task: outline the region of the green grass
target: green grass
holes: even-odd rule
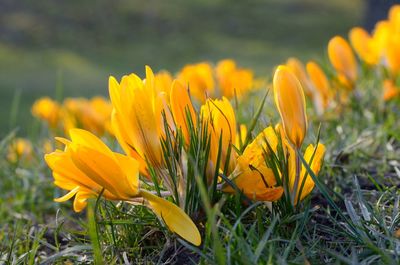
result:
[[[279,216],[271,213],[264,203],[242,201],[240,197],[217,193],[212,204],[207,199],[207,190],[199,190],[205,209],[201,228],[204,244],[199,248],[195,248],[167,231],[146,207],[132,207],[126,204],[109,202],[102,199],[92,202],[92,208],[86,213],[76,214],[71,211],[71,203],[59,204],[52,202],[52,198],[59,196],[59,191],[53,187],[49,171],[43,163],[39,146],[36,158],[29,161],[21,159],[17,165],[3,160],[0,164],[0,187],[3,192],[0,198],[1,229],[0,234],[0,261],[12,264],[34,264],[42,262],[61,264],[67,261],[75,263],[90,263],[101,260],[115,265],[128,261],[134,263],[215,264],[286,264],[396,264],[400,258],[398,249],[400,241],[395,235],[400,227],[399,160],[400,125],[396,122],[399,116],[398,100],[384,104],[379,99],[378,80],[366,77],[358,83],[361,96],[343,109],[339,119],[322,120],[320,140],[328,147],[323,169],[318,178],[318,183],[310,199],[294,214]],[[279,120],[270,95],[255,129],[256,133],[270,122],[274,123]],[[315,142],[319,121],[313,119],[313,112],[310,106],[308,111],[311,122],[307,142]],[[0,151],[4,155],[10,137],[0,144]]]
[[[244,10],[244,4],[231,1],[194,1],[186,4],[182,1],[166,2],[150,2],[137,6],[135,2],[117,1],[114,7],[122,17],[120,21],[113,16],[108,20],[100,15],[107,3],[102,1],[95,7],[97,16],[88,20],[99,21],[99,29],[93,30],[93,24],[57,35],[53,41],[46,35],[48,30],[60,26],[57,17],[65,19],[75,10],[72,6],[62,14],[50,1],[32,5],[26,12],[26,19],[42,19],[55,22],[39,29],[41,34],[26,44],[0,40],[0,65],[7,66],[0,74],[0,98],[5,101],[0,105],[3,137],[0,143],[0,155],[6,159],[8,146],[15,136],[15,131],[8,133],[17,126],[32,140],[35,150],[33,158],[12,163],[4,159],[0,159],[0,264],[89,264],[93,263],[124,264],[130,262],[134,264],[354,264],[399,264],[400,196],[400,148],[399,99],[387,103],[381,102],[381,80],[370,74],[364,74],[357,84],[359,95],[351,97],[349,105],[342,108],[341,113],[330,113],[321,119],[316,117],[309,102],[308,107],[310,126],[306,143],[315,143],[321,123],[320,140],[327,148],[324,165],[318,177],[317,185],[309,199],[293,214],[280,216],[271,213],[266,204],[244,200],[240,195],[228,195],[203,186],[197,177],[198,190],[190,195],[195,203],[191,206],[198,215],[203,241],[201,248],[193,247],[167,230],[157,218],[145,207],[107,201],[103,199],[91,201],[89,209],[79,214],[73,212],[71,202],[56,203],[52,200],[63,193],[54,187],[50,171],[44,163],[41,141],[50,137],[47,131],[36,122],[28,123],[30,105],[36,96],[47,95],[54,97],[67,96],[88,96],[107,92],[107,75],[134,72],[142,73],[144,64],[151,64],[156,69],[166,68],[175,71],[186,63],[207,59],[214,61],[226,57],[238,59],[241,65],[254,68],[259,76],[270,77],[271,68],[291,55],[325,62],[324,50],[328,39],[335,33],[345,34],[350,26],[360,21],[360,2],[347,1],[323,2],[310,0],[306,1],[255,1]],[[255,126],[253,136],[266,126],[279,121],[270,93]],[[248,102],[240,105],[239,122],[249,123],[260,105],[265,90],[252,95]],[[138,35],[126,36],[128,22],[139,24]],[[138,18],[150,17],[148,21],[129,21],[129,14],[137,14]],[[103,30],[105,34],[98,43],[91,38]],[[88,4],[84,3],[80,14],[72,20],[84,17]],[[37,9],[48,7],[46,15],[36,16]],[[50,48],[41,47],[39,39],[49,41]],[[86,40],[76,44],[73,35]],[[108,22],[121,28],[107,29]],[[172,163],[168,169],[172,176],[175,169]]]

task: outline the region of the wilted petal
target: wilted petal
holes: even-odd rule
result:
[[[171,231],[176,233],[189,242],[197,246],[201,245],[201,237],[199,232],[196,226],[187,214],[180,208],[174,204],[147,191],[141,190],[140,194],[143,198],[147,200],[149,208],[151,208],[155,214],[163,220],[167,226]]]

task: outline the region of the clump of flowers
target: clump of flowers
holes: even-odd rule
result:
[[[57,150],[45,156],[45,160],[53,172],[55,185],[69,192],[55,201],[61,202],[74,198],[74,210],[80,212],[86,207],[87,199],[102,195],[106,200],[123,201],[132,204],[142,204],[150,208],[166,225],[169,229],[195,245],[199,245],[201,241],[199,232],[189,215],[196,217],[203,207],[199,193],[200,186],[204,186],[213,202],[220,189],[232,193],[233,189],[225,184],[222,176],[231,176],[238,188],[249,197],[256,200],[275,201],[284,197],[294,206],[313,190],[313,182],[307,175],[306,169],[300,165],[297,152],[301,149],[307,129],[307,121],[303,91],[298,80],[287,67],[279,66],[274,78],[274,98],[283,123],[275,129],[268,127],[245,148],[243,153],[239,156],[238,148],[245,147],[249,132],[245,125],[237,126],[236,114],[228,98],[215,99],[207,98],[197,112],[192,102],[189,93],[191,85],[186,86],[179,79],[171,80],[168,74],[154,74],[150,67],[146,67],[146,76],[144,80],[135,74],[123,76],[119,83],[113,76],[109,80],[110,108],[102,101],[96,103],[109,114],[111,129],[126,155],[111,151],[101,140],[87,130],[77,129],[69,129],[70,140],[63,138],[56,139],[66,146],[64,150]],[[84,118],[91,118],[85,106],[94,106],[84,99],[72,100],[64,100],[64,109],[93,132],[99,134],[99,128]],[[319,143],[315,148],[311,144],[306,150],[305,157],[317,175],[319,171],[325,147]],[[230,61],[220,62],[219,78],[231,71],[236,71]],[[271,158],[284,153],[285,158],[278,163]],[[283,168],[281,162],[286,163],[287,168]],[[163,198],[170,197],[172,202]],[[239,77],[243,74],[238,70]]]
[[[299,81],[301,85],[304,90],[305,94],[312,102],[315,110],[318,116],[322,116],[327,110],[335,105],[334,101],[335,93],[332,88],[330,81],[320,66],[314,61],[308,61],[305,68],[302,62],[295,58],[289,58],[286,63],[286,66],[289,68]]]
[[[281,204],[285,205],[290,208],[295,206],[313,190],[315,184],[304,166],[300,161],[299,155],[308,127],[304,96],[302,86],[290,68],[286,66],[279,66],[275,73],[273,81],[275,103],[281,117],[282,125],[278,124],[275,128],[271,126],[264,129],[245,149],[242,155],[238,157],[236,167],[231,177],[238,189],[251,199],[273,202],[279,200]],[[316,145],[308,145],[303,156],[316,176],[321,167],[326,147],[320,143]],[[233,187],[227,186],[224,191],[234,192]]]
[[[400,5],[394,5],[389,9],[388,19],[377,22],[371,35],[364,29],[360,27],[355,27],[349,31],[349,39],[360,60],[366,64],[368,68],[379,70],[382,68],[386,70],[382,73],[383,79],[383,99],[386,101],[395,98],[399,95],[400,59]]]
[[[99,96],[97,96],[90,99],[80,98],[66,98],[61,105],[58,102],[47,97],[41,98],[35,101],[31,109],[32,115],[44,122],[53,133],[64,132],[66,135],[71,128],[82,128],[90,131],[100,136],[107,134],[113,134],[110,120],[112,107],[109,101]]]
[[[198,100],[201,102],[205,102],[208,97],[215,98],[221,97],[223,96],[229,99],[237,98],[241,99],[255,87],[254,74],[252,70],[244,68],[239,68],[236,63],[236,62],[230,59],[227,59],[219,61],[214,68],[209,62],[202,62],[200,63],[187,65],[181,69],[177,76],[178,79],[184,84],[189,86],[191,94]]]
[[[65,145],[64,151],[58,150],[45,156],[45,160],[53,172],[54,180],[55,185],[70,192],[60,198],[56,199],[57,202],[63,202],[75,196],[73,208],[77,212],[81,211],[86,207],[88,198],[95,198],[101,193],[107,200],[120,200],[135,204],[142,204],[150,208],[159,218],[163,220],[169,229],[195,245],[200,245],[201,241],[200,235],[195,225],[182,209],[170,202],[151,193],[151,192],[141,188],[139,178],[139,162],[133,158],[128,156],[113,152],[99,139],[94,135],[87,131],[78,129],[71,129],[69,133],[72,140],[61,138],[57,139]]]

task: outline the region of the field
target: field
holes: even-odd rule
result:
[[[294,56],[304,59],[326,60],[323,51],[328,39],[335,34],[346,34],[351,26],[362,24],[363,8],[361,1],[328,1],[321,3],[315,0],[299,1],[253,1],[249,4],[226,1],[192,1],[176,0],[165,3],[161,1],[148,1],[144,4],[138,4],[143,1],[97,1],[94,6],[91,1],[71,1],[62,8],[56,2],[48,0],[37,2],[24,1],[19,4],[7,0],[3,2],[0,12],[3,22],[0,28],[0,83],[0,97],[3,101],[0,106],[1,130],[3,137],[11,128],[20,127],[22,135],[26,135],[28,129],[20,124],[30,124],[29,109],[35,99],[45,95],[53,97],[107,95],[107,82],[109,75],[121,76],[130,72],[143,73],[143,66],[147,64],[153,67],[155,71],[165,69],[174,73],[186,64],[207,60],[214,62],[224,58],[233,58],[246,67],[254,68],[259,75],[270,76],[274,66],[286,60],[288,56]],[[20,93],[17,117],[10,120],[11,100]],[[292,21],[296,22],[295,28]]]
[[[273,0],[269,1],[182,1],[72,1],[65,3],[50,1],[15,1],[5,0],[0,7],[0,137],[0,264],[398,264],[400,260],[400,107],[400,64],[400,6],[395,9],[385,25],[370,36],[354,26],[363,26],[365,7],[362,1]]]

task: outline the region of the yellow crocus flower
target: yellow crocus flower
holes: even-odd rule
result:
[[[400,5],[398,4],[396,5],[394,5],[390,8],[388,16],[388,19],[393,29],[393,33],[396,34],[400,34]]]
[[[357,78],[357,63],[353,52],[350,46],[347,41],[343,38],[339,36],[335,36],[329,41],[328,46],[328,56],[331,63],[337,72],[339,81],[347,88],[352,89]]]
[[[304,158],[307,163],[310,167],[314,174],[317,176],[321,168],[325,152],[325,146],[320,143],[315,148],[313,144],[308,145],[304,154]],[[314,188],[315,184],[311,177],[307,173],[306,167],[302,164],[301,166],[299,182],[298,182],[296,194],[294,199],[295,205],[299,201],[303,200]],[[294,149],[289,145],[285,145],[289,153],[289,187],[292,193],[295,185],[295,179],[296,155]],[[301,191],[300,200],[298,197],[300,193],[300,189]],[[305,182],[302,188],[301,188],[303,181]]]
[[[310,78],[313,89],[317,95],[313,99],[315,105],[318,112],[322,113],[328,106],[329,102],[331,99],[331,90],[330,85],[328,79],[323,71],[317,63],[313,61],[309,61],[306,66],[307,72]]]
[[[373,41],[376,47],[376,52],[378,53],[378,57],[381,59],[382,56],[385,56],[386,52],[386,48],[388,39],[391,34],[390,31],[390,23],[386,20],[382,20],[384,21],[380,21],[375,25],[374,30],[372,35]]]
[[[173,79],[173,78],[170,72],[164,70],[155,74],[154,79],[155,77],[155,86],[157,90],[157,91],[166,93],[165,94],[168,99]]]
[[[107,132],[110,134],[114,134],[112,133],[111,122],[111,115],[113,107],[112,106],[110,101],[105,99],[105,98],[98,96],[91,98],[89,103],[93,114],[93,119],[95,123],[96,121],[96,127],[98,128],[99,134],[97,135],[101,135]]]
[[[275,103],[280,114],[285,133],[289,140],[299,149],[306,135],[307,127],[306,104],[303,90],[299,81],[290,69],[286,66],[280,65],[275,72],[273,80],[274,97]]]
[[[269,151],[266,141],[269,143],[274,152],[276,152],[278,141],[278,139],[273,128],[271,127],[267,127],[246,147],[242,155],[237,158],[235,169],[231,175],[231,177],[237,187],[248,197],[255,200],[266,201],[276,201],[283,195],[283,187],[279,186],[276,186],[276,178],[272,170],[266,166],[264,154]],[[235,191],[231,186],[225,185],[223,192],[234,193]]]
[[[208,99],[205,104],[201,107],[200,113],[207,127],[210,137],[211,150],[210,151],[210,174],[214,173],[216,163],[217,163],[219,144],[220,138],[222,139],[221,146],[221,162],[220,166],[222,170],[225,166],[225,164],[228,160],[228,148],[236,142],[236,122],[235,113],[232,106],[227,98],[223,97],[221,100],[217,99],[216,100]],[[230,155],[228,168],[230,172],[223,172],[227,174],[232,171],[235,163],[235,152],[232,150]]]
[[[377,48],[374,40],[368,32],[364,29],[360,27],[355,27],[350,30],[349,35],[349,39],[352,46],[360,58],[362,60],[369,65],[376,65],[379,61],[379,52]]]
[[[304,66],[301,61],[296,58],[292,57],[287,60],[286,64],[292,71],[296,76],[300,82],[304,90],[304,91],[308,97],[312,98],[314,94],[314,92],[311,85]]]
[[[92,132],[99,136],[104,135],[105,132],[112,133],[111,124],[111,115],[112,107],[109,101],[101,97],[98,96],[91,99],[81,98],[68,98],[63,101],[62,117],[64,129],[66,133],[72,128],[81,128]]]
[[[194,126],[195,127],[197,122],[196,113],[194,109],[187,90],[178,80],[174,80],[172,84],[170,95],[170,102],[172,115],[175,122],[177,128],[181,128],[184,139],[186,144],[189,144],[190,140],[190,134],[187,116],[189,113]]]
[[[113,107],[112,120],[112,126],[116,137],[121,146],[127,154],[140,161],[142,173],[147,174],[146,165],[146,159],[154,168],[161,167],[163,162],[162,149],[160,138],[163,134],[162,110],[164,106],[163,101],[163,95],[157,92],[155,85],[154,75],[150,67],[146,66],[146,79],[142,80],[137,75],[133,74],[123,77],[120,83],[112,76],[109,80],[109,93]]]
[[[215,83],[214,79],[212,66],[206,62],[201,62],[203,63],[192,64],[184,66],[178,75],[178,79],[180,80],[182,84],[189,87],[190,92],[195,98],[201,102],[205,102],[206,97],[214,94],[215,87]]]
[[[394,98],[400,94],[400,88],[396,87],[394,81],[389,79],[387,79],[383,81],[383,97],[384,101],[388,101]]]
[[[10,144],[8,148],[8,152],[7,157],[8,160],[14,163],[18,161],[20,159],[27,160],[31,160],[33,156],[33,148],[32,144],[28,139],[22,138],[15,138]]]
[[[236,97],[240,99],[253,87],[253,72],[249,69],[238,68],[235,61],[230,59],[226,59],[218,62],[215,69],[216,73],[216,78],[218,81],[218,85],[221,91],[221,95],[229,99]]]
[[[288,181],[288,186],[291,194],[293,193],[296,171],[296,155],[294,149],[285,138],[281,138],[286,156],[288,157],[289,179],[283,178],[280,171],[278,177],[274,173],[266,164],[266,158],[272,150],[277,155],[278,138],[276,133],[280,133],[282,137],[284,135],[279,125],[275,130],[270,126],[262,131],[246,148],[241,156],[238,157],[236,167],[231,177],[237,187],[248,197],[252,199],[266,201],[275,201],[280,199],[284,191],[283,186],[277,186],[277,179],[284,181]],[[322,164],[325,151],[325,146],[319,143],[316,150],[313,145],[309,145],[306,149],[304,156],[305,159],[310,166],[314,174],[318,175]],[[310,176],[307,176],[305,166],[301,167],[298,189],[295,196],[294,202],[297,203],[298,199],[298,195],[301,188],[300,201],[304,199],[313,189],[315,185]],[[233,193],[234,189],[226,184],[223,190],[226,192]],[[304,179],[304,184],[302,190],[301,185]]]
[[[134,202],[141,198],[143,204],[153,210],[156,215],[163,220],[169,229],[195,245],[200,245],[201,241],[199,232],[192,220],[176,205],[149,192],[140,188],[139,177],[139,163],[133,158],[111,151],[101,140],[91,133],[87,131],[79,129],[72,129],[70,132],[71,141],[62,138],[58,139],[67,146],[64,151],[56,150],[55,152],[45,155],[45,159],[48,165],[53,171],[54,181],[55,185],[65,190],[70,190],[67,194],[55,200],[59,202],[65,201],[75,196],[74,205],[74,210],[78,212],[83,210],[86,206],[88,198],[95,197],[104,189],[103,196],[109,200],[121,200],[130,202]]]
[[[31,111],[33,115],[34,116],[42,120],[46,121],[51,128],[56,128],[59,122],[60,118],[60,105],[55,101],[47,97],[43,97],[35,101],[33,105],[32,106]]]
[[[386,53],[387,65],[389,70],[393,77],[395,77],[400,74],[400,33],[398,34],[394,34],[389,36],[387,45],[386,49]]]

